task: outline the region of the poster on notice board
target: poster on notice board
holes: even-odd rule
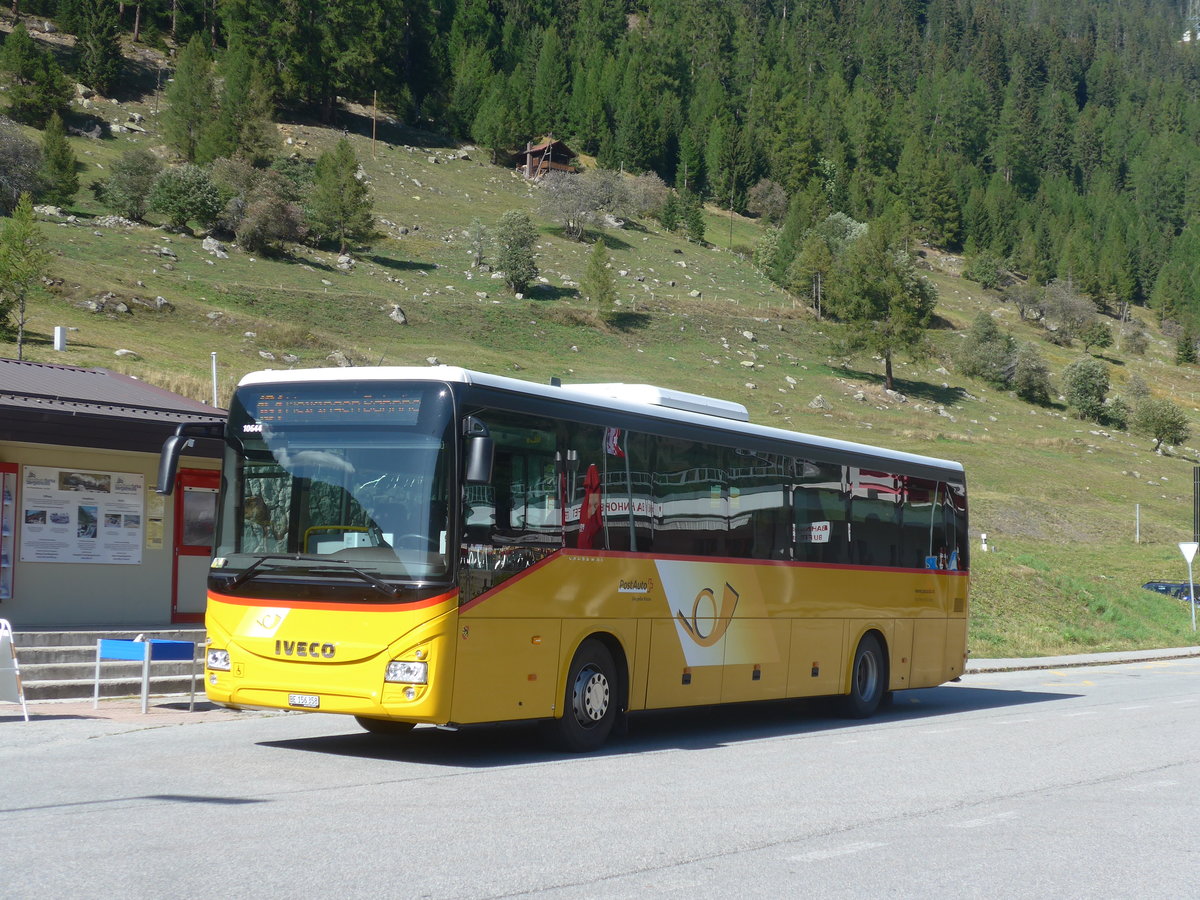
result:
[[[139,473],[100,472],[24,465],[21,498],[20,558],[22,562],[42,562],[116,564],[141,564],[146,477]]]

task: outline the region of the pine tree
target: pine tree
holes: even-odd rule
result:
[[[103,95],[108,95],[117,83],[122,64],[118,35],[119,27],[115,0],[82,0],[80,8],[80,29],[76,45],[79,56],[79,76],[81,81]]]
[[[519,123],[513,111],[513,98],[509,91],[510,83],[508,77],[500,71],[493,77],[491,85],[472,125],[471,132],[473,139],[482,145],[491,149],[493,163],[502,154],[512,150],[522,139]]]
[[[831,284],[829,309],[848,325],[850,348],[871,351],[884,359],[886,389],[894,389],[893,358],[900,352],[918,357],[925,347],[925,331],[930,325],[937,296],[934,287],[917,273],[910,257],[898,246],[898,236],[891,233],[887,223],[879,220],[862,236],[855,241],[838,261]]]
[[[43,134],[42,151],[42,175],[43,185],[42,198],[55,205],[67,205],[72,201],[79,188],[78,161],[66,138],[64,125],[60,115],[53,113]]]
[[[221,82],[216,113],[200,138],[196,158],[203,163],[218,158],[241,154],[259,166],[267,165],[278,145],[278,137],[272,122],[274,111],[261,67],[256,64],[242,38],[235,36],[217,69]]]
[[[203,36],[194,35],[178,56],[174,79],[165,92],[166,107],[162,114],[163,138],[190,163],[196,161],[202,137],[211,126],[214,114],[214,92],[211,61]]]
[[[603,238],[599,238],[594,244],[581,285],[583,295],[590,301],[595,304],[598,315],[605,320],[611,319],[615,309],[616,287],[610,265],[610,258]]]
[[[368,186],[358,178],[359,162],[349,140],[343,136],[333,150],[322,153],[316,162],[314,185],[308,204],[309,221],[314,231],[323,238],[337,242],[341,253],[345,252],[350,244],[369,241],[374,232],[374,219],[372,213],[372,200]]]
[[[532,98],[533,131],[537,134],[559,133],[565,127],[567,118],[567,69],[563,46],[556,29],[552,26],[542,34],[541,48],[535,71]]]
[[[18,360],[23,359],[27,298],[38,286],[40,281],[48,273],[50,256],[45,247],[45,239],[34,218],[32,198],[28,193],[23,193],[10,219],[0,233],[0,329],[11,330],[15,323]],[[10,324],[10,317],[16,320]]]
[[[705,225],[702,212],[701,201],[697,195],[689,191],[682,191],[680,197],[681,219],[689,241],[703,244],[705,235]]]
[[[9,102],[8,112],[12,119],[39,128],[44,126],[52,114],[67,115],[72,94],[71,86],[61,69],[48,52],[39,49],[27,32],[23,24],[18,22],[0,49],[0,72],[6,73],[9,84],[7,95]]]
[[[681,213],[679,199],[677,192],[673,190],[669,190],[663,205],[658,214],[658,218],[663,227],[669,232],[674,232],[679,225]]]
[[[503,272],[505,283],[515,293],[523,293],[538,273],[534,252],[534,245],[536,241],[536,230],[528,215],[520,210],[510,210],[501,217],[497,230],[497,268]]]

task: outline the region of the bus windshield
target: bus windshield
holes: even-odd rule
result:
[[[450,575],[449,475],[453,458],[453,406],[449,390],[443,385],[384,385],[366,382],[330,385],[318,383],[241,387],[231,404],[222,495],[212,573],[216,589],[252,596],[272,595],[282,582],[341,583],[394,597],[397,582],[445,581]]]

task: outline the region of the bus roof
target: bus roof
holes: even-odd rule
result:
[[[696,425],[738,434],[758,436],[769,440],[808,444],[834,451],[885,459],[917,466],[963,472],[962,464],[954,461],[750,423],[744,406],[737,403],[649,385],[620,383],[563,385],[537,383],[499,375],[478,372],[455,366],[438,365],[425,367],[380,366],[258,371],[245,375],[238,386],[359,381],[414,381],[456,383],[480,386],[527,396],[627,412],[659,419]]]

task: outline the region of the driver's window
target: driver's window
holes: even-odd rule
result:
[[[487,426],[495,445],[493,476],[490,484],[468,486],[466,494],[464,545],[462,550],[464,578],[463,595],[467,599],[539,561],[562,546],[561,476],[557,465],[556,428],[550,420],[513,413],[482,411],[474,414]]]

